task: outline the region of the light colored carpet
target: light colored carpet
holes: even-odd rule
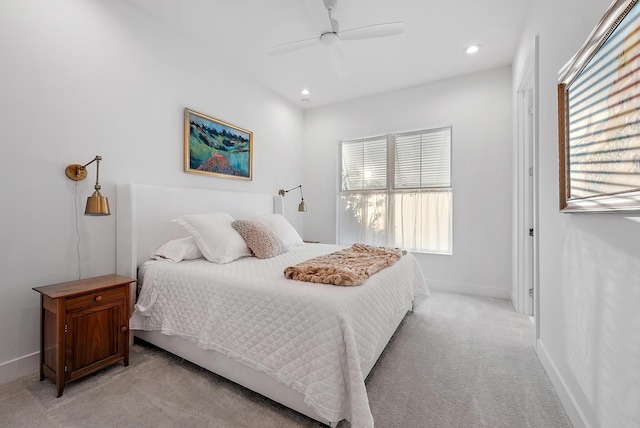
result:
[[[398,427],[420,428],[441,427],[522,427],[560,428],[572,426],[533,349],[534,329],[528,318],[514,312],[509,302],[447,293],[434,293],[428,304],[406,317],[366,381],[370,404],[377,428]],[[37,372],[0,387],[0,427],[228,427],[232,428],[275,427],[319,427],[323,425],[167,353],[149,346],[137,344],[132,347],[129,368],[119,364],[67,385],[62,397],[56,398],[55,386],[50,380],[40,381]],[[344,420],[338,427],[346,428],[350,425]]]

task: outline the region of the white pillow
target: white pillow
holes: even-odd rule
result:
[[[206,259],[212,262],[220,264],[228,263],[245,256],[251,256],[251,252],[242,237],[231,225],[234,220],[232,216],[226,213],[211,213],[213,214],[191,215],[185,215],[173,220],[185,228],[194,239],[198,247]]]
[[[158,248],[151,256],[152,259],[159,260],[168,260],[176,263],[185,260],[192,260],[202,258],[203,254],[198,247],[193,237],[189,236],[190,237],[181,238],[168,241]]]
[[[254,219],[262,222],[268,225],[284,244],[287,249],[296,245],[302,244],[303,240],[302,239],[294,227],[280,214],[267,214],[265,215],[259,216]]]

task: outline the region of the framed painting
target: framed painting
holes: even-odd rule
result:
[[[560,210],[564,212],[609,212],[640,211],[640,8],[637,4],[638,0],[615,0],[582,47],[560,72],[558,92],[559,159],[560,179],[559,184]]]
[[[184,162],[185,172],[227,178],[252,180],[253,133],[252,132],[194,111],[185,108],[184,117]]]

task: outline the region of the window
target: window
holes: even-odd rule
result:
[[[341,172],[341,183],[338,199],[338,242],[342,244],[360,243],[398,247],[412,251],[447,254],[452,254],[452,197],[451,174],[451,127],[436,129],[392,134],[340,142]]]

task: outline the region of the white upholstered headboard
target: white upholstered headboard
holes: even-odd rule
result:
[[[221,212],[227,212],[237,219],[244,219],[257,215],[283,212],[282,197],[275,195],[256,193],[235,192],[207,189],[130,183],[117,186],[116,241],[116,269],[118,274],[136,278],[138,265],[149,259],[151,253],[166,241],[188,235],[181,227],[170,221],[182,215]]]

